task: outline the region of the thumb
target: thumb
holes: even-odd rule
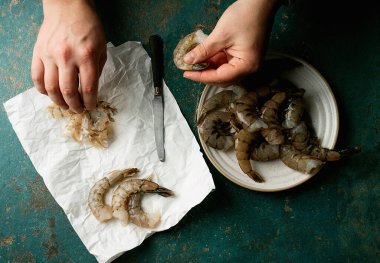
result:
[[[201,43],[185,55],[183,59],[186,64],[194,64],[206,61],[207,60],[223,49],[224,47],[221,43],[214,40],[212,36],[213,35],[210,35]]]

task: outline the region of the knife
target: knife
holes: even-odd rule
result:
[[[164,141],[164,118],[163,91],[163,43],[161,39],[158,35],[150,36],[149,41],[152,54],[152,69],[153,73],[154,93],[154,98],[152,104],[153,112],[154,130],[157,153],[160,161],[164,162],[165,158]]]

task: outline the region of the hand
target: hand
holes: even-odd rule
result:
[[[261,62],[267,43],[269,32],[271,28],[274,14],[278,5],[278,0],[238,0],[225,11],[212,32],[203,42],[187,54],[184,59],[185,63],[189,64],[193,64],[207,61],[212,66],[202,71],[186,71],[183,76],[195,81],[219,85],[226,85],[237,80],[241,77],[249,73],[255,72],[258,68]]]
[[[105,39],[102,26],[95,12],[94,8],[89,0],[43,0],[44,14],[44,19],[40,29],[34,49],[31,70],[32,79],[38,91],[49,96],[53,102],[65,109],[69,108],[77,113],[82,112],[84,108],[91,109],[95,108],[97,100],[98,81],[102,70],[106,60],[106,50]],[[80,90],[77,88],[80,81]]]

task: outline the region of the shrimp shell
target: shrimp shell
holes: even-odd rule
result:
[[[289,103],[287,108],[285,110],[285,115],[284,120],[282,124],[283,127],[289,129],[293,128],[299,124],[301,122],[304,111],[304,101],[302,97],[305,90],[299,89],[303,91],[301,95],[293,96],[289,99]]]
[[[117,170],[113,171],[109,173],[103,178],[95,183],[93,187],[90,190],[88,200],[88,204],[92,213],[98,221],[103,222],[108,220],[112,218],[112,208],[104,203],[104,197],[110,187],[114,185],[118,182],[124,178],[134,176],[139,170],[136,168],[129,168],[131,169]]]
[[[232,103],[236,100],[238,95],[233,91],[231,90],[224,90],[222,91],[217,93],[205,101],[201,108],[201,112],[200,112],[198,120],[198,125],[205,118],[207,114],[213,110],[224,108],[226,109],[230,107],[231,103]]]
[[[141,193],[155,193],[165,197],[172,196],[175,194],[170,190],[162,187],[155,183],[145,179],[131,179],[126,181],[125,181],[118,185],[113,194],[112,201],[112,213],[114,217],[122,221],[125,225],[129,223],[129,209],[129,200],[131,197],[133,195]],[[136,199],[135,201],[131,201],[133,205],[136,201]],[[149,221],[145,223],[149,225]],[[134,211],[139,211],[140,207],[139,209]]]
[[[177,67],[178,68],[182,70],[202,70],[208,67],[209,65],[208,63],[190,64],[186,64],[183,60],[183,59],[185,55],[199,44],[203,42],[207,37],[207,35],[200,29],[190,34],[189,34],[182,39],[180,41],[177,45],[173,53],[174,61],[174,62]]]
[[[257,161],[268,161],[273,160],[279,158],[280,154],[280,146],[278,145],[272,145],[266,142],[264,142],[259,145],[259,146],[254,148],[251,154],[251,159]]]

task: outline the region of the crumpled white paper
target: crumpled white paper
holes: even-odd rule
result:
[[[108,148],[100,149],[78,144],[71,139],[63,136],[63,129],[67,120],[58,120],[50,118],[45,108],[52,103],[49,98],[37,92],[35,88],[29,89],[6,102],[4,106],[14,129],[23,147],[54,198],[63,209],[73,227],[88,250],[101,262],[110,262],[125,252],[141,244],[145,238],[156,232],[165,230],[177,224],[190,209],[201,202],[215,186],[212,177],[204,160],[198,144],[168,87],[164,85],[164,102],[165,142],[166,158],[165,162],[160,162],[157,155],[153,129],[152,102],[154,93],[151,69],[151,60],[139,42],[128,42],[117,47],[108,47],[108,58],[100,79],[99,98],[109,102],[118,109],[114,125],[114,139]],[[143,208],[148,212],[160,212],[162,216],[160,225],[154,229],[144,229],[131,224],[124,226],[116,218],[106,223],[98,222],[88,208],[87,199],[90,188],[110,170],[138,167],[141,171],[138,178],[144,178],[154,173],[153,181],[175,192],[176,196],[166,198],[153,194],[147,194],[143,199]],[[112,191],[106,197],[106,201],[110,202]]]

